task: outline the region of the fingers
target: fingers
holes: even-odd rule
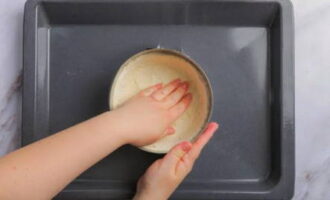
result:
[[[143,90],[142,90],[141,94],[144,96],[149,96],[155,92],[163,87],[163,84],[162,83],[158,83],[158,84],[151,86]]]
[[[176,170],[176,174],[181,177],[183,178],[191,171],[195,161],[198,157],[199,156],[201,151],[211,138],[216,130],[218,129],[218,124],[214,122],[208,124],[207,128],[194,144],[192,144],[192,149],[188,152],[182,157],[180,162],[178,162]]]
[[[180,79],[176,79],[172,81],[166,85],[160,90],[154,92],[152,95],[153,98],[159,101],[163,99],[167,96],[173,91],[180,85]]]
[[[185,154],[178,163],[176,167],[175,174],[183,179],[184,177],[188,175],[188,173],[192,170],[193,166],[193,161],[189,158],[188,154],[189,152]]]
[[[190,172],[193,166],[195,161],[198,157],[203,148],[211,138],[216,130],[218,129],[218,123],[213,122],[208,124],[208,125],[204,132],[202,133],[194,144],[192,144],[189,142],[183,142],[177,145],[170,150],[165,156],[162,160],[161,167],[160,165],[160,170],[169,171],[175,175],[177,181],[181,182],[186,175]]]
[[[169,108],[173,106],[179,102],[186,93],[189,87],[189,84],[186,82],[182,82],[174,91],[164,98],[163,103],[164,101],[165,107]]]
[[[144,96],[152,96],[155,100],[162,101],[163,104],[165,108],[170,108],[175,105],[182,100],[182,98],[186,95],[189,88],[189,86],[188,82],[181,82],[180,79],[176,79],[167,84],[167,85],[163,86],[161,82],[148,88],[143,90],[141,93]],[[185,105],[181,105],[181,108],[186,108],[185,107]]]
[[[173,120],[175,120],[180,116],[181,116],[183,112],[187,109],[190,104],[192,100],[192,95],[189,93],[187,94],[182,98],[180,102],[175,105],[171,108],[170,109],[169,111],[171,116],[172,116]]]
[[[211,138],[216,130],[217,130],[219,126],[217,123],[213,122],[210,122],[204,132],[202,133],[194,143],[192,147],[192,148],[187,155],[192,162],[194,162],[198,157],[203,148],[208,142]]]
[[[189,152],[192,147],[192,144],[189,142],[183,142],[175,146],[167,153],[163,159],[162,166],[165,170],[169,170],[173,172],[175,172],[177,164],[186,153]]]

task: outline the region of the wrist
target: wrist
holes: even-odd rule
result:
[[[122,146],[123,145],[131,143],[132,137],[133,132],[134,134],[134,128],[132,127],[132,123],[129,122],[127,118],[120,110],[121,109],[118,109],[114,110],[105,112],[108,124],[109,132],[114,133],[113,135],[117,138],[118,142],[119,140]]]
[[[110,138],[109,139],[113,141],[114,140],[116,140],[118,142],[119,146],[122,146],[129,143],[128,136],[127,138],[128,130],[128,129],[123,122],[123,121],[120,116],[121,115],[118,115],[116,111],[108,111],[104,113],[103,114],[106,120],[106,130],[107,134]]]

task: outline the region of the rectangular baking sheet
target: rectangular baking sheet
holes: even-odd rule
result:
[[[158,47],[179,50],[197,62],[205,71],[211,82],[214,95],[214,103],[212,120],[220,123],[220,129],[202,153],[193,170],[173,195],[171,199],[290,199],[293,193],[294,183],[294,84],[293,25],[292,6],[288,0],[209,0],[205,1],[187,0],[44,0],[28,0],[25,7],[24,30],[24,75],[22,144],[25,145],[61,130],[108,110],[108,98],[110,86],[117,70],[124,61],[134,54],[145,49]],[[144,152],[134,147],[125,145],[81,175],[62,192],[58,195],[56,199],[130,199],[134,193],[137,180],[151,163],[162,156]]]

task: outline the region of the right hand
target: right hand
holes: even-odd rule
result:
[[[135,194],[134,200],[164,200],[168,199],[173,192],[188,174],[191,171],[195,161],[199,156],[203,148],[211,138],[216,130],[218,129],[218,124],[214,122],[211,122],[204,131],[192,145],[190,142],[183,142],[179,144],[174,147],[161,159],[156,160],[147,170],[138,182],[136,196]]]
[[[172,134],[175,132],[174,128],[170,126],[174,121],[180,117],[187,108],[192,100],[192,95],[188,91],[189,86],[187,82],[183,82],[178,79],[176,79],[164,86],[160,83],[143,90],[113,112],[117,114],[118,123],[124,123],[119,127],[124,127],[125,130],[120,131],[125,134],[125,136],[127,143],[137,146],[142,146],[150,144],[167,135]]]

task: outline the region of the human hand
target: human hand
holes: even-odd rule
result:
[[[121,107],[114,111],[116,115],[117,120],[125,130],[120,130],[125,133],[123,136],[128,143],[137,146],[143,146],[154,142],[162,137],[173,133],[176,131],[170,125],[183,114],[189,105],[192,99],[192,95],[187,92],[189,86],[187,82],[182,82],[178,79],[176,79],[164,86],[160,83],[143,90],[132,98],[123,104]]]
[[[138,182],[136,196],[135,194],[134,200],[148,200],[152,199],[163,200],[168,199],[173,192],[192,169],[195,161],[199,156],[203,148],[207,143],[213,135],[213,134],[218,128],[218,124],[214,122],[208,124],[206,129],[198,138],[192,145],[190,142],[183,142],[179,144],[174,147],[161,159],[157,160],[149,167],[145,173]]]

